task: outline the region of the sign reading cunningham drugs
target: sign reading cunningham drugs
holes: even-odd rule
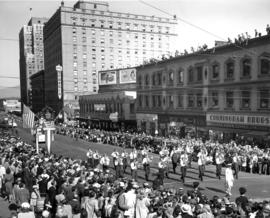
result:
[[[270,115],[256,115],[236,114],[232,114],[214,113],[207,113],[206,118],[207,123],[212,124],[218,123],[231,124],[235,124],[261,126],[265,126],[270,127]]]

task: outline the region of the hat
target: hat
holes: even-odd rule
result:
[[[37,185],[33,185],[33,189],[38,189],[40,187]]]
[[[94,182],[93,187],[98,188],[102,187],[101,186],[99,183],[95,183]]]
[[[264,213],[270,214],[270,204],[266,204],[263,210]]]
[[[42,212],[42,217],[47,218],[48,218],[50,214],[49,211],[45,210]]]
[[[241,195],[246,193],[246,191],[247,191],[245,187],[241,187],[240,186],[239,191]]]
[[[187,213],[191,215],[192,213],[191,206],[188,204],[184,204],[181,206],[181,210],[183,213]]]
[[[193,182],[193,188],[197,188],[200,184],[199,182]]]
[[[65,200],[65,196],[62,194],[58,194],[60,195],[56,195],[56,197],[55,197],[57,201],[57,202],[61,202]]]
[[[28,202],[24,202],[21,204],[21,208],[30,208],[30,204]]]
[[[137,182],[133,182],[132,185],[132,187],[136,189],[139,188],[139,184],[138,186]]]
[[[124,182],[120,182],[119,185],[120,187],[124,187],[125,185],[125,183]]]
[[[144,183],[143,184],[144,187],[149,187],[149,183],[146,182]]]

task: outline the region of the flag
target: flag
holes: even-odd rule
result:
[[[23,108],[23,128],[33,128],[34,126],[34,120],[35,114],[29,109],[30,108],[24,105]]]

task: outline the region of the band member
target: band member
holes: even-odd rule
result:
[[[150,169],[150,162],[152,161],[147,154],[146,157],[145,155],[142,161],[142,162],[144,169],[145,173],[145,177],[146,181],[149,181]]]
[[[109,157],[105,154],[101,157],[100,161],[100,165],[102,166],[104,172],[108,169],[110,162],[110,161]]]
[[[223,152],[218,149],[216,152],[215,158],[216,166],[216,175],[219,179],[220,181],[221,177],[222,169],[222,164],[223,164],[225,159],[224,156]]]
[[[116,159],[119,155],[118,151],[115,149],[114,149],[113,153],[111,155],[113,158],[113,162],[115,170],[116,170],[115,159],[116,161]]]
[[[164,167],[164,172],[167,178],[169,178],[169,174],[168,176],[169,172],[169,166],[170,158],[168,155],[163,158],[162,159]]]
[[[121,154],[121,155],[123,162],[123,172],[124,174],[128,165],[128,154],[124,149]]]
[[[204,172],[205,172],[206,157],[207,157],[206,153],[204,149],[201,149],[197,156],[198,158],[199,175],[200,180],[203,181]]]
[[[119,168],[118,166],[119,170],[119,177],[122,178],[124,177],[124,170],[123,163],[123,159],[121,155],[120,154],[118,158],[118,162]]]
[[[180,155],[178,151],[177,152],[176,148],[175,146],[171,152],[170,156],[172,161],[173,171],[175,175],[176,172],[176,168],[178,163],[180,159]]]
[[[117,180],[120,176],[120,172],[119,157],[119,153],[114,159],[114,165],[116,173],[116,178]]]
[[[231,168],[232,164],[230,163],[228,164],[227,165],[225,171],[225,186],[226,192],[228,196],[231,196],[231,190],[233,186],[234,180],[233,172]]]
[[[138,153],[135,147],[132,152],[131,150],[130,157],[130,161],[132,161],[136,159],[138,155]]]
[[[240,159],[237,152],[235,152],[235,154],[233,156],[233,165],[232,166],[234,171],[234,175],[236,179],[238,179],[239,167],[239,159]]]
[[[93,152],[91,149],[89,149],[86,155],[87,156],[87,160],[90,167],[93,168],[94,165]]]
[[[164,179],[165,168],[166,166],[165,167],[163,160],[162,162],[162,158],[160,158],[160,160],[158,164],[159,173],[159,177],[161,181],[161,185],[163,185]]]
[[[100,156],[98,152],[96,150],[93,155],[94,163],[94,168],[98,166],[96,165],[98,165],[100,160]]]
[[[188,160],[188,156],[186,152],[184,150],[181,154],[180,159],[180,165],[181,173],[181,177],[183,184],[185,181],[186,174],[187,170]]]
[[[131,165],[130,168],[131,166],[131,171],[132,179],[136,181],[137,181],[137,175],[138,163],[136,159],[134,159],[131,161]]]

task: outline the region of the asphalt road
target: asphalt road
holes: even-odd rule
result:
[[[199,181],[201,191],[209,197],[213,197],[214,195],[225,196],[224,179],[224,175],[219,181],[215,175],[215,166],[211,165],[206,166],[206,171],[204,181],[200,182],[198,176],[198,169],[197,164],[193,162],[192,167],[188,169],[185,185],[180,180],[180,167],[177,168],[177,174],[169,173],[169,177],[164,180],[165,187],[169,187],[178,188],[182,187],[186,190],[191,189],[193,181]],[[101,153],[111,154],[115,148],[120,149],[120,148],[105,144],[91,143],[81,140],[76,141],[67,136],[56,135],[55,140],[52,144],[52,153],[70,157],[77,159],[86,159],[86,153],[89,148],[99,151]],[[269,199],[270,197],[270,191],[269,187],[270,181],[270,176],[259,175],[240,172],[239,179],[235,181],[232,191],[232,200],[238,196],[238,191],[239,187],[243,186],[247,188],[247,196],[252,199],[256,200]],[[30,134],[29,130],[18,128],[19,135],[23,140],[34,145],[33,138]],[[150,180],[156,179],[154,174],[157,172],[158,155],[154,155],[154,158],[151,164],[151,173]],[[4,218],[7,211],[7,203],[0,199],[0,217]],[[144,172],[141,168],[138,174],[139,182],[144,182]],[[128,168],[126,176],[130,178],[130,168]],[[45,146],[44,144],[40,146]]]

